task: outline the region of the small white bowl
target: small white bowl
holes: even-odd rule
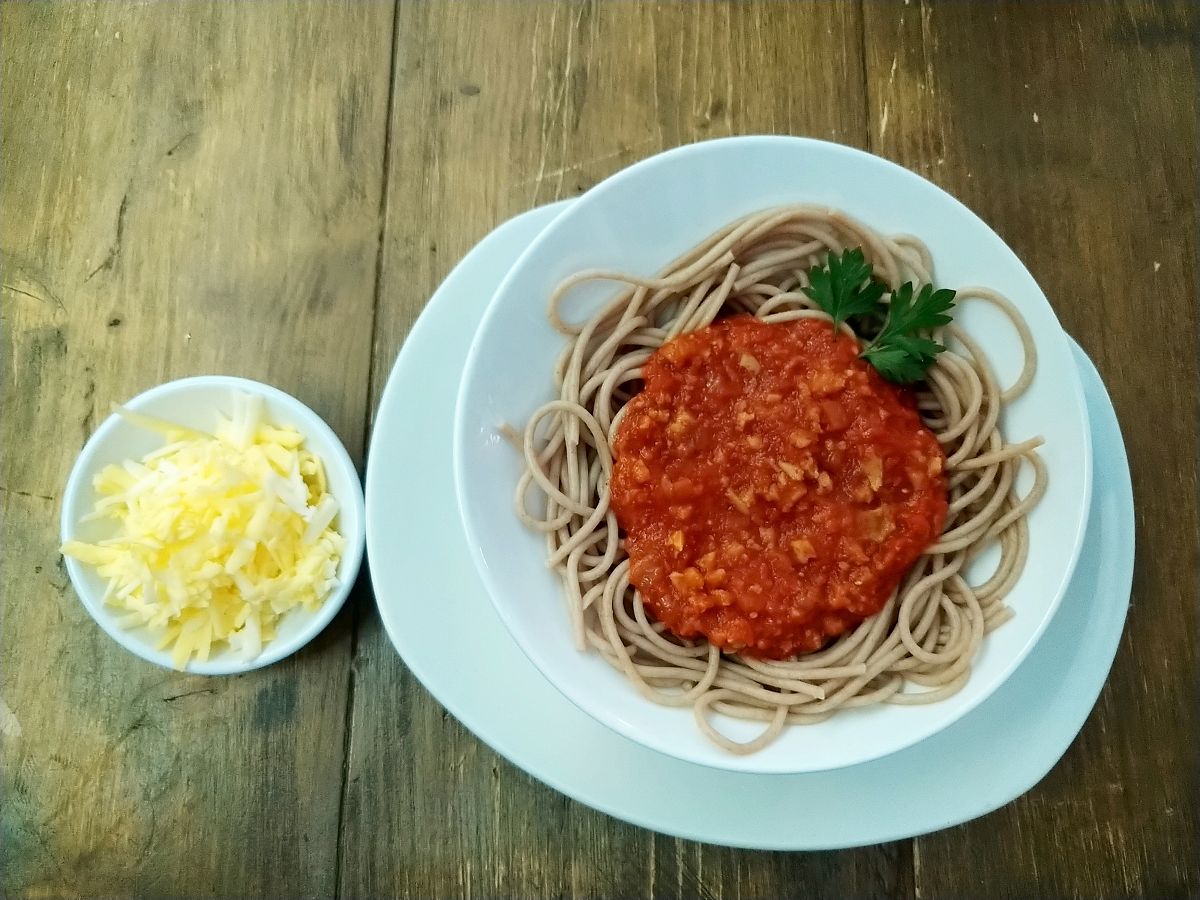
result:
[[[260,654],[247,662],[230,647],[221,647],[205,661],[190,660],[185,669],[188,673],[211,675],[237,674],[269,665],[297,651],[324,629],[343,605],[356,579],[365,546],[365,508],[360,478],[354,464],[339,438],[318,415],[298,400],[271,386],[233,376],[200,376],[171,381],[148,390],[124,404],[126,408],[199,429],[213,430],[219,413],[230,414],[235,393],[239,391],[263,397],[265,421],[295,427],[304,437],[306,447],[323,461],[329,491],[340,508],[334,523],[346,542],[338,569],[338,586],[315,612],[295,608],[279,620],[276,637],[265,644]],[[62,507],[61,540],[95,541],[112,535],[114,526],[107,520],[80,523],[81,518],[91,511],[98,498],[92,484],[94,475],[107,465],[139,458],[163,445],[163,438],[113,413],[89,437],[68,478]],[[66,567],[77,594],[92,618],[124,648],[150,662],[174,670],[170,651],[156,649],[157,641],[149,629],[123,629],[118,623],[118,613],[101,602],[107,585],[92,567],[66,556]]]
[[[455,409],[454,459],[458,504],[472,555],[495,608],[520,647],[552,684],[587,713],[636,742],[686,761],[743,772],[794,773],[854,765],[900,750],[946,728],[996,690],[1029,653],[1059,605],[1080,553],[1091,495],[1092,451],[1080,377],[1066,337],[1050,305],[1029,272],[995,232],[963,205],[927,180],[886,160],[848,147],[802,138],[759,136],[716,140],[680,147],[635,164],[600,183],[574,202],[531,243],[498,288],[474,336]],[[755,210],[792,202],[827,203],[886,233],[912,232],[924,240],[932,253],[940,283],[950,288],[982,283],[1006,294],[1025,316],[1037,347],[1038,371],[1029,390],[1004,410],[1003,427],[1009,441],[1042,435],[1046,443],[1039,451],[1050,475],[1048,491],[1029,517],[1031,545],[1024,571],[1006,600],[1016,616],[988,636],[960,693],[923,706],[882,705],[842,711],[820,724],[787,728],[778,740],[753,755],[733,756],[710,743],[696,727],[691,709],[653,705],[597,654],[576,651],[558,577],[545,566],[544,536],[522,527],[513,510],[512,493],[524,464],[496,429],[502,422],[522,427],[536,408],[552,398],[552,372],[565,340],[546,321],[546,301],[559,281],[576,271],[592,268],[650,274],[725,223]],[[1021,346],[1012,327],[986,304],[965,304],[954,313],[957,323],[982,344],[1005,385],[1020,371]],[[563,309],[569,321],[582,321],[621,288],[599,280],[574,291]],[[717,717],[718,726],[736,740],[748,740],[762,725]]]

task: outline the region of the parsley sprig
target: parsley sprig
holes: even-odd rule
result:
[[[808,272],[810,285],[804,289],[805,293],[816,302],[833,318],[835,330],[851,316],[866,315],[877,310],[885,290],[884,284],[872,278],[872,265],[866,261],[862,250],[858,248],[844,251],[840,256],[830,251],[825,268],[815,267]]]
[[[936,357],[945,347],[927,336],[928,332],[951,321],[948,313],[954,305],[955,291],[947,289],[936,290],[928,283],[915,292],[913,283],[907,282],[892,292],[889,303],[881,302],[887,286],[873,277],[873,269],[859,247],[839,253],[830,252],[826,265],[815,267],[808,272],[810,284],[804,292],[833,318],[835,329],[844,321],[869,340],[860,355],[874,366],[884,378],[895,383],[906,384],[921,380]],[[873,336],[863,333],[879,320],[882,324]]]

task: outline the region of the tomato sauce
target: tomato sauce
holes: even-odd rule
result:
[[[680,638],[705,637],[723,650],[760,658],[780,659],[815,650],[879,610],[924,549],[940,535],[947,512],[945,457],[935,437],[921,422],[910,393],[883,380],[872,366],[860,359],[856,342],[814,318],[770,325],[748,316],[735,316],[664,344],[643,366],[645,388],[630,401],[616,436],[611,498],[631,563],[631,578],[652,614]]]

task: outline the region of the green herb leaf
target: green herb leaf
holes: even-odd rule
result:
[[[918,381],[924,376],[927,367],[898,346],[892,346],[867,350],[862,354],[863,358],[870,362],[886,380],[896,383],[905,384]]]
[[[914,295],[914,284],[906,283],[893,292],[888,305],[881,302],[887,286],[873,277],[873,269],[860,247],[840,253],[830,252],[825,266],[814,267],[808,273],[810,285],[803,290],[833,320],[835,329],[852,318],[857,320],[850,323],[861,336],[876,333],[861,356],[872,364],[886,380],[906,384],[921,380],[936,357],[945,347],[922,334],[950,322],[955,292],[947,289],[936,290],[927,283]]]
[[[835,330],[851,316],[864,315],[876,311],[886,287],[872,278],[872,265],[866,261],[861,248],[844,250],[840,257],[836,253],[830,252],[826,267],[815,266],[808,273],[810,284],[803,291],[824,311],[832,317]]]
[[[945,289],[935,291],[931,284],[924,285],[914,301],[913,295],[913,284],[909,282],[901,286],[892,296],[887,321],[879,337],[889,333],[902,334],[931,329],[949,323],[952,319],[944,313],[953,307],[954,291]]]
[[[946,289],[936,290],[926,283],[914,299],[912,283],[905,283],[892,294],[886,321],[880,331],[861,355],[873,364],[886,379],[899,383],[910,383],[922,379],[937,355],[945,350],[944,346],[918,333],[950,323],[951,318],[947,313],[953,306],[954,291]]]

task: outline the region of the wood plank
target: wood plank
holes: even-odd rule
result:
[[[333,894],[350,644],[348,615],[299,656],[260,672],[229,678],[186,677],[140,662],[103,634],[72,595],[57,549],[59,494],[82,442],[115,402],[171,377],[226,372],[263,379],[297,395],[326,417],[356,456],[362,455],[393,13],[391,4],[100,3],[3,5],[1,246],[3,257],[4,458],[2,462],[5,644],[0,825],[4,896],[316,896]]]
[[[580,192],[622,166],[666,147],[730,133],[777,132],[814,135],[862,145],[864,136],[859,10],[852,4],[512,4],[495,1],[440,4],[401,3],[399,14],[387,219],[373,380],[376,399],[410,325],[447,270],[494,225],[529,207]],[[510,766],[456,723],[406,671],[373,613],[361,622],[355,661],[354,728],[345,810],[341,891],[344,896],[547,896],[780,897],[807,894],[862,897],[907,894],[909,860],[906,844],[839,854],[790,855],[733,851],[671,839],[619,823],[555,793]]]
[[[1050,775],[1023,799],[980,821],[916,841],[914,859],[916,896],[1195,896],[1200,889],[1194,738],[1196,732],[1197,504],[1196,141],[1196,84],[1192,61],[1198,35],[1194,7],[1179,3],[1057,3],[933,4],[866,4],[865,26],[872,149],[934,179],[975,209],[1013,246],[1046,291],[1065,326],[1094,358],[1113,397],[1131,460],[1136,503],[1139,559],[1129,620],[1112,675],[1081,736]]]

